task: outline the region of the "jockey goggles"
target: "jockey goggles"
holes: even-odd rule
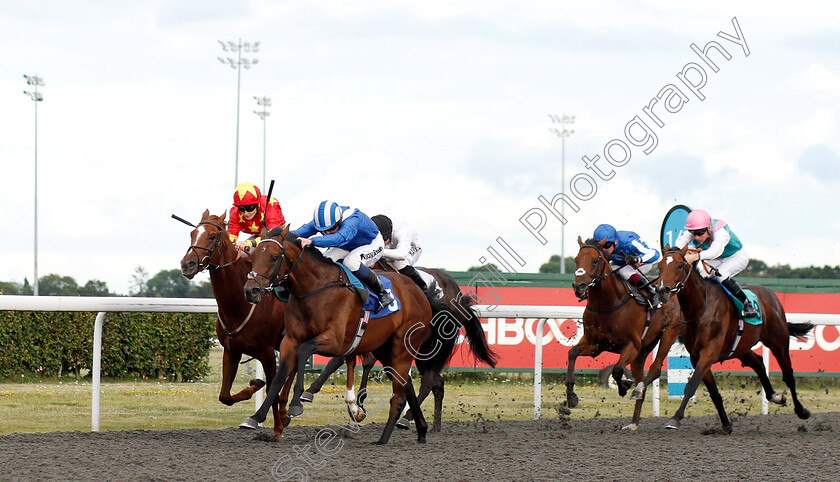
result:
[[[258,208],[258,204],[253,204],[249,205],[243,205],[238,207],[239,210],[243,212],[250,212]]]
[[[703,228],[701,229],[693,230],[689,230],[690,233],[694,236],[701,236],[707,232],[707,228]]]

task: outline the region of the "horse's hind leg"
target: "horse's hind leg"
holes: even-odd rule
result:
[[[345,363],[345,356],[337,356],[332,358],[321,372],[316,380],[312,383],[308,389],[306,389],[300,397],[300,400],[304,402],[312,402],[314,398],[314,394],[318,393],[327,379]]]
[[[438,432],[441,430],[442,406],[444,395],[444,387],[445,381],[440,373],[435,373],[434,379],[434,383],[432,388],[432,392],[434,396],[435,404],[433,425],[432,432]]]
[[[370,373],[376,362],[376,358],[370,353],[362,354],[362,366],[363,368],[361,381],[359,387],[357,402],[362,408],[367,397],[367,386]]]
[[[310,340],[301,344],[297,354],[297,373],[292,400],[289,404],[288,411],[289,418],[295,418],[304,414],[304,409],[301,401],[301,397],[303,390],[306,360],[314,353],[315,341]]]
[[[366,413],[363,407],[357,404],[357,399],[354,387],[354,382],[356,359],[356,355],[353,355],[346,357],[347,373],[345,400],[348,413],[352,421],[359,423],[366,418]]]
[[[631,395],[630,400],[636,400],[644,397],[644,392],[647,386],[649,386],[657,379],[661,376],[661,372],[664,361],[668,354],[671,347],[678,338],[681,326],[677,325],[676,326],[667,328],[660,339],[659,346],[654,359],[649,370],[642,383],[638,383]]]
[[[764,389],[767,400],[782,405],[786,403],[784,393],[779,393],[774,390],[771,384],[771,382],[766,372],[766,368],[761,358],[759,358],[757,354],[750,350],[737,358],[746,366],[750,368],[756,373],[763,388]]]
[[[811,414],[810,411],[803,406],[799,400],[796,390],[796,383],[789,352],[789,346],[785,338],[785,343],[780,346],[769,346],[780,367],[782,372],[782,377],[784,382],[791,391],[791,397],[793,400],[795,413],[801,419],[809,419]]]
[[[626,395],[627,391],[632,385],[628,380],[622,380],[624,373],[624,369],[631,360],[635,360],[638,355],[641,342],[638,338],[629,342],[622,350],[620,354],[619,359],[613,367],[612,376],[617,385],[619,394],[622,398]],[[639,382],[642,377],[639,377],[634,381]]]

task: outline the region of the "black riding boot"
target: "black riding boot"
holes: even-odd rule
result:
[[[744,305],[743,317],[750,318],[757,317],[758,313],[752,303],[747,299],[746,295],[736,281],[732,278],[728,278],[720,283]]]
[[[662,305],[654,286],[650,282],[645,276],[645,275],[639,272],[640,278],[638,283],[636,286],[641,289],[648,293],[649,297],[649,305],[651,309],[659,309]]]
[[[394,300],[390,293],[385,290],[378,276],[371,270],[362,264],[361,268],[354,273],[361,281],[377,295],[380,301],[374,312],[378,312],[383,308],[394,302]]]
[[[413,266],[409,265],[397,271],[400,273],[408,277],[413,281],[425,292],[428,288],[425,282],[417,270]]]

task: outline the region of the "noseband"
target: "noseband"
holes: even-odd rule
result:
[[[275,267],[273,273],[269,276],[254,271],[248,272],[247,279],[255,281],[261,291],[268,291],[272,289],[276,286],[286,286],[289,278],[292,271],[301,259],[304,253],[303,247],[300,254],[285,275],[278,282],[277,278],[282,268],[283,264],[286,259],[285,249],[283,243],[272,238],[265,238],[260,243],[271,242],[276,244],[280,247],[281,253],[280,258]],[[267,283],[264,287],[260,278],[265,279]]]
[[[210,225],[219,229],[219,234],[212,248],[208,248],[203,246],[193,245],[189,245],[188,252],[192,251],[199,260],[198,273],[206,268],[212,270],[227,267],[238,261],[239,256],[234,260],[223,265],[215,264],[211,262],[212,258],[215,257],[221,244],[222,236],[226,233],[223,225],[207,221],[198,222],[198,226],[203,225]],[[198,253],[197,249],[201,249],[207,251],[207,255],[202,258]]]
[[[681,281],[677,282],[674,288],[670,289],[671,294],[676,295],[685,287],[693,269],[693,266],[688,266],[687,272],[685,277]],[[681,252],[677,250],[668,252],[667,254],[679,254],[683,259],[683,263],[688,264],[685,259],[685,257]]]
[[[598,263],[593,274],[586,272],[583,268],[579,268],[574,272],[575,276],[581,276],[585,275],[590,277],[591,281],[585,285],[586,287],[581,297],[580,295],[578,300],[583,300],[587,298],[588,289],[599,283],[615,272],[611,270],[600,276],[597,275],[602,271],[602,263],[606,262],[605,254],[601,248],[587,244],[581,247],[581,251],[586,248],[595,249],[598,253]]]

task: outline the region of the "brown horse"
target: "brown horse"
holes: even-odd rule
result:
[[[191,243],[180,263],[182,275],[189,279],[205,269],[209,271],[211,285],[218,307],[218,318],[216,324],[217,337],[223,348],[223,376],[219,400],[227,406],[250,398],[266,384],[261,380],[251,380],[248,387],[233,395],[230,390],[243,354],[256,358],[264,367],[268,380],[274,376],[276,368],[274,351],[282,339],[285,305],[272,297],[257,305],[249,304],[241,290],[241,286],[245,283],[250,267],[231,241],[225,225],[226,212],[220,216],[210,215],[209,210],[205,210],[199,223],[191,233]],[[277,416],[278,404],[275,399],[272,409],[276,426],[282,421]]]
[[[800,419],[810,418],[810,413],[800,402],[796,394],[795,383],[789,352],[789,337],[803,338],[814,326],[810,323],[788,323],[782,306],[775,293],[760,285],[747,285],[743,286],[758,296],[759,304],[758,308],[763,317],[763,323],[759,326],[743,323],[743,333],[739,327],[739,313],[723,288],[713,280],[702,278],[684,258],[688,247],[678,250],[666,246],[659,265],[660,277],[657,283],[657,289],[663,300],[676,294],[686,321],[682,337],[695,370],[685,388],[681,405],[665,426],[672,429],[679,428],[687,403],[703,380],[720,418],[723,431],[728,434],[733,430],[728,418],[711,368],[714,363],[736,358],[756,372],[769,401],[782,405],[786,402],[784,393],[776,393],[771,385],[762,360],[751,348],[760,341],[769,348],[778,362],[783,374],[783,380],[791,391],[795,412]]]
[[[428,428],[412,386],[409,371],[415,357],[428,355],[428,364],[441,368],[446,360],[437,347],[442,341],[437,330],[430,330],[433,314],[447,311],[445,305],[428,299],[420,289],[406,277],[389,275],[393,291],[402,304],[401,309],[395,313],[370,321],[358,343],[354,343],[362,312],[360,297],[348,282],[344,270],[312,247],[301,248],[298,237],[286,230],[275,230],[252,252],[253,270],[244,286],[245,295],[251,303],[258,303],[263,292],[277,285],[286,286],[291,294],[286,311],[286,335],[281,342],[277,372],[268,390],[268,398],[256,413],[240,425],[245,428],[256,428],[266,417],[270,400],[280,394],[279,416],[285,417],[285,406],[299,349],[327,356],[353,355],[370,352],[383,364],[385,373],[391,378],[394,395],[391,399],[389,417],[378,444],[386,444],[396,424],[404,395],[416,422],[419,443],[424,443]],[[279,439],[284,428],[275,426],[274,432]]]
[[[459,324],[464,327],[466,338],[475,357],[482,362],[494,368],[499,357],[489,346],[477,315],[473,307],[476,301],[471,295],[463,293],[455,280],[447,273],[441,270],[426,268],[418,268],[434,278],[441,290],[443,297],[441,301],[446,303]],[[421,375],[421,382],[417,397],[421,405],[430,392],[434,395],[435,405],[432,432],[440,431],[442,420],[442,406],[444,395],[444,379],[439,370],[428,370],[427,365],[421,360],[416,363]],[[300,397],[301,401],[311,402],[315,394],[319,392],[328,377],[342,365],[343,357],[335,357],[329,362],[320,375]],[[363,371],[357,402],[363,408],[366,393],[365,389],[370,372],[376,361],[371,355],[365,354],[362,361]],[[407,406],[403,412],[403,416],[397,423],[396,428],[408,429],[411,419]],[[379,260],[373,267],[385,271],[397,272],[390,265]],[[456,345],[454,341],[441,347],[448,352],[447,365]]]
[[[583,316],[584,335],[576,345],[570,349],[566,377],[568,407],[575,407],[579,401],[574,391],[574,369],[576,358],[581,355],[594,357],[605,351],[619,354],[619,359],[613,367],[612,375],[618,386],[619,394],[624,397],[629,387],[629,381],[621,381],[625,366],[629,363],[637,386],[630,399],[636,400],[632,423],[624,428],[637,430],[647,386],[660,376],[663,362],[671,346],[678,337],[681,329],[679,306],[672,300],[652,312],[648,312],[645,306],[636,303],[627,286],[611,268],[607,254],[602,248],[604,241],[590,239],[585,243],[578,237],[580,250],[575,259],[576,268],[573,286],[578,299],[588,299]],[[654,348],[658,341],[660,346],[648,374],[644,377],[644,364],[648,355]]]

